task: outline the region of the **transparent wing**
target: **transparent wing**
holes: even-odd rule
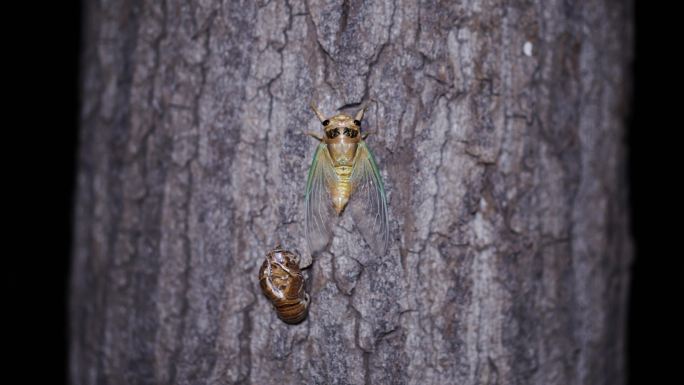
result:
[[[388,230],[388,217],[386,197],[383,183],[373,156],[364,141],[360,141],[351,175],[352,193],[349,205],[352,217],[356,225],[367,243],[378,256],[383,256],[387,248],[389,235]]]
[[[322,143],[317,147],[309,173],[306,187],[305,206],[305,220],[306,236],[311,254],[313,254],[324,249],[327,245],[330,239],[332,227],[337,216],[334,210],[328,187],[335,182],[337,177],[334,171],[331,158],[327,148],[326,144]]]

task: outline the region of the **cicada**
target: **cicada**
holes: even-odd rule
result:
[[[275,249],[269,252],[259,271],[259,277],[261,289],[265,295],[271,302],[279,318],[285,322],[292,324],[300,322],[305,318],[309,302],[309,295],[305,293],[304,286],[304,277],[299,267],[299,263],[297,255],[284,249],[279,244]]]
[[[324,135],[321,137],[314,133],[307,133],[321,142],[316,149],[308,175],[305,199],[305,217],[306,237],[312,254],[325,248],[331,237],[336,218],[344,212],[347,206],[356,225],[366,242],[377,256],[384,255],[388,245],[388,214],[386,197],[382,179],[375,160],[365,141],[367,135],[360,133],[365,107],[358,111],[354,117],[344,114],[339,114],[326,118],[312,102],[311,107],[323,126]]]

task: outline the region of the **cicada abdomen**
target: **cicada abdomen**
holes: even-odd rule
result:
[[[365,109],[361,109],[354,117],[344,114],[340,114],[327,118],[312,104],[312,109],[321,122],[325,135],[321,137],[313,133],[308,134],[320,141],[313,158],[307,181],[305,203],[306,235],[310,251],[314,253],[323,249],[329,242],[335,220],[349,204],[352,217],[363,237],[377,256],[385,255],[389,237],[387,204],[383,182],[373,155],[364,140],[367,136],[361,134],[361,123]]]
[[[304,277],[299,267],[298,256],[295,254],[276,245],[276,248],[268,253],[264,262],[259,271],[259,277],[261,289],[265,295],[271,302],[274,307],[279,318],[286,323],[293,324],[301,322],[306,316],[309,302],[309,296],[305,292],[304,286],[305,282]]]

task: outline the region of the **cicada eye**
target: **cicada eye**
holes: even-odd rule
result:
[[[322,124],[324,126],[325,126],[329,125],[330,121],[327,119],[323,121]]]
[[[355,138],[358,134],[359,131],[357,129],[348,127],[345,127],[343,133],[344,135],[349,137],[351,138]]]
[[[335,128],[333,129],[327,130],[326,133],[327,137],[331,139],[336,137],[339,136],[340,133],[339,128]]]
[[[353,123],[357,126],[361,126],[361,122],[358,120],[354,120]]]

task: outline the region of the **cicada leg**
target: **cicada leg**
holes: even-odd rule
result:
[[[295,273],[293,273],[288,267],[281,263],[276,261],[273,262],[276,264],[291,277],[293,277],[297,274]],[[270,268],[270,265],[269,266]]]
[[[302,134],[313,137],[319,141],[323,141],[323,138],[321,137],[317,134],[313,132],[306,132],[302,131]]]
[[[281,290],[273,284],[272,277],[272,263],[278,263],[274,261],[273,261],[269,258],[268,262],[267,273],[265,279],[266,285],[269,291],[276,294],[276,295],[281,296],[282,294]]]

